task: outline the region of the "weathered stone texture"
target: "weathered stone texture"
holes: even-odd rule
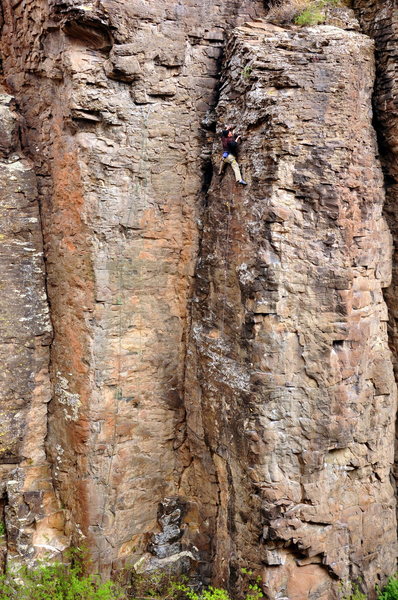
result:
[[[397,76],[398,60],[398,10],[394,0],[354,0],[354,6],[364,30],[375,40],[377,77],[374,93],[375,117],[379,138],[380,155],[385,175],[386,199],[384,212],[393,238],[392,283],[385,292],[385,296],[389,311],[389,339],[393,355],[396,377],[398,372],[398,255],[397,251],[398,229],[397,209],[398,191],[398,113],[397,106],[398,84]],[[398,470],[396,465],[396,478]]]
[[[21,354],[21,362],[7,351],[10,372],[4,380],[4,408],[9,416],[3,459],[21,461],[18,468],[3,466],[8,478],[6,516],[11,554],[33,553],[49,537],[55,550],[84,538],[102,574],[139,558],[138,569],[171,566],[177,572],[194,564],[203,576],[224,584],[239,581],[241,565],[260,571],[271,598],[334,598],[337,580],[363,575],[367,585],[395,569],[396,544],[394,491],[390,481],[396,395],[386,331],[387,312],[381,291],[390,284],[391,239],[382,215],[383,183],[372,125],[373,45],[368,37],[333,27],[286,31],[258,21],[237,30],[228,43],[220,89],[218,85],[224,43],[234,27],[265,13],[263,0],[93,1],[3,0],[1,51],[6,84],[16,97],[26,123],[21,136],[30,163],[14,147],[18,125],[5,95],[0,140],[8,209],[22,220],[6,218],[8,251],[15,261],[7,268],[6,317],[14,320],[0,332]],[[222,181],[211,173],[218,168],[218,140],[211,153],[216,124],[236,123],[244,138],[240,160],[250,186],[237,190],[228,171]],[[49,325],[44,292],[39,223],[36,203],[36,179],[41,210],[48,295],[54,334],[48,368]],[[49,464],[64,510],[58,513],[49,482]],[[48,459],[43,451],[49,396]],[[22,292],[27,272],[31,282]]]
[[[52,334],[45,288],[42,237],[37,200],[36,176],[32,165],[21,152],[19,137],[21,121],[15,110],[15,100],[2,89],[0,95],[0,189],[1,223],[0,241],[1,295],[0,349],[1,369],[0,390],[1,398],[0,449],[1,521],[5,525],[7,545],[7,559],[30,560],[35,552],[40,554],[57,553],[68,545],[63,533],[63,519],[52,486],[50,469],[44,447],[47,430],[47,404],[50,400],[49,361],[49,350]]]
[[[262,0],[165,2],[35,2],[17,4],[4,0],[2,43],[6,82],[17,96],[28,127],[26,140],[39,177],[49,294],[54,332],[51,354],[53,393],[48,446],[60,495],[69,515],[68,529],[76,540],[84,533],[103,572],[132,554],[140,555],[157,527],[157,509],[162,498],[176,493],[178,481],[174,452],[184,438],[184,409],[182,401],[186,333],[190,292],[198,241],[197,208],[203,182],[203,169],[208,155],[201,156],[207,135],[200,122],[212,123],[210,110],[215,102],[220,58],[226,29],[264,12]]]
[[[243,137],[240,162],[249,185],[246,189],[236,188],[231,171],[212,181],[205,213],[193,313],[186,401],[190,450],[196,458],[182,477],[182,489],[188,496],[192,486],[207,514],[208,533],[214,540],[215,570],[220,582],[236,577],[242,563],[263,570],[263,579],[271,598],[332,598],[337,591],[336,582],[362,576],[369,586],[395,569],[396,548],[395,499],[391,480],[396,392],[387,337],[387,313],[382,291],[390,282],[391,239],[382,212],[384,198],[383,181],[372,124],[373,44],[367,36],[329,26],[290,31],[258,23],[238,29],[227,46],[217,113],[219,128],[233,122]],[[214,169],[218,168],[219,147],[214,148]],[[206,471],[208,486],[201,485]]]

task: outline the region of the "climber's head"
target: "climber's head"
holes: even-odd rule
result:
[[[232,126],[228,126],[228,124],[225,128],[225,129],[222,130],[221,137],[225,138],[228,137],[233,137],[234,133],[234,127]]]

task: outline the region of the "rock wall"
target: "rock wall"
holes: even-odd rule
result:
[[[398,339],[398,309],[397,300],[398,278],[397,268],[398,262],[397,250],[398,226],[396,211],[398,192],[397,143],[398,112],[396,107],[397,83],[395,74],[397,69],[397,59],[396,48],[398,37],[398,18],[397,9],[394,2],[390,1],[382,2],[371,2],[363,0],[355,0],[354,5],[363,28],[375,41],[377,75],[374,95],[375,117],[379,140],[380,155],[385,177],[386,199],[384,211],[393,239],[392,283],[385,291],[385,296],[389,311],[389,339],[394,361],[395,372],[397,375]],[[394,474],[397,476],[397,466]]]
[[[9,560],[29,562],[35,555],[56,555],[66,547],[68,542],[64,535],[63,515],[56,498],[44,445],[47,432],[47,406],[51,396],[49,376],[49,347],[52,335],[45,285],[42,239],[37,198],[37,184],[33,165],[22,152],[20,142],[21,119],[15,110],[15,101],[2,87],[0,93],[0,199],[1,211],[0,254],[1,276],[1,380],[0,468],[1,480],[0,516],[3,530],[0,547],[1,557]]]
[[[140,568],[172,567],[186,570],[193,563],[204,580],[224,585],[240,584],[241,566],[257,569],[271,598],[334,598],[338,580],[363,576],[366,585],[395,571],[396,547],[395,496],[391,481],[396,392],[386,331],[388,317],[382,290],[391,284],[391,238],[382,214],[384,191],[372,122],[373,44],[367,36],[334,27],[283,30],[252,20],[265,15],[263,0],[116,1],[2,0],[1,52],[4,84],[17,101],[3,94],[2,128],[1,142],[7,234],[14,267],[2,262],[8,292],[1,299],[8,322],[1,331],[3,362],[11,368],[4,374],[2,403],[8,418],[1,442],[3,497],[0,508],[8,530],[4,553],[26,559],[45,550],[45,539],[53,553],[84,540],[103,575],[138,559]],[[237,188],[228,170],[220,180],[218,131],[227,121],[236,123],[244,138],[240,160],[249,183],[248,189]],[[43,237],[45,265],[39,256]]]
[[[66,529],[75,543],[85,537],[103,573],[132,555],[141,556],[157,526],[158,503],[178,489],[175,449],[183,442],[185,422],[182,396],[188,310],[198,241],[197,220],[199,199],[208,158],[206,131],[200,124],[211,125],[209,110],[214,105],[221,52],[226,29],[265,12],[262,1],[122,2],[14,2],[3,0],[2,56],[6,84],[16,97],[26,123],[26,148],[34,163],[38,180],[47,271],[47,286],[54,332],[50,372],[52,390],[47,449],[61,503],[65,507]]]
[[[382,214],[384,198],[383,181],[372,124],[373,44],[367,36],[329,26],[289,31],[259,23],[239,28],[227,46],[217,113],[219,124],[236,123],[243,138],[240,162],[249,185],[245,190],[236,185],[231,171],[213,180],[206,207],[192,322],[187,405],[193,455],[203,460],[202,472],[210,472],[217,492],[196,488],[202,504],[212,500],[208,509],[215,525],[215,569],[220,581],[237,578],[241,564],[260,570],[270,598],[332,598],[337,591],[337,581],[363,577],[368,586],[395,569],[396,549],[395,499],[391,481],[396,393],[387,335],[387,312],[382,291],[390,282],[391,238]],[[202,480],[201,467],[193,464],[185,475],[188,484]]]

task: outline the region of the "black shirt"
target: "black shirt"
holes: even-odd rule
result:
[[[236,158],[238,153],[238,144],[234,139],[233,141],[232,139],[228,141],[227,146],[227,151],[231,154]]]

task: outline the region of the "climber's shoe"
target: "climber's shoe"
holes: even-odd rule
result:
[[[237,182],[237,183],[244,186],[248,185],[247,182],[246,182],[242,179]]]

